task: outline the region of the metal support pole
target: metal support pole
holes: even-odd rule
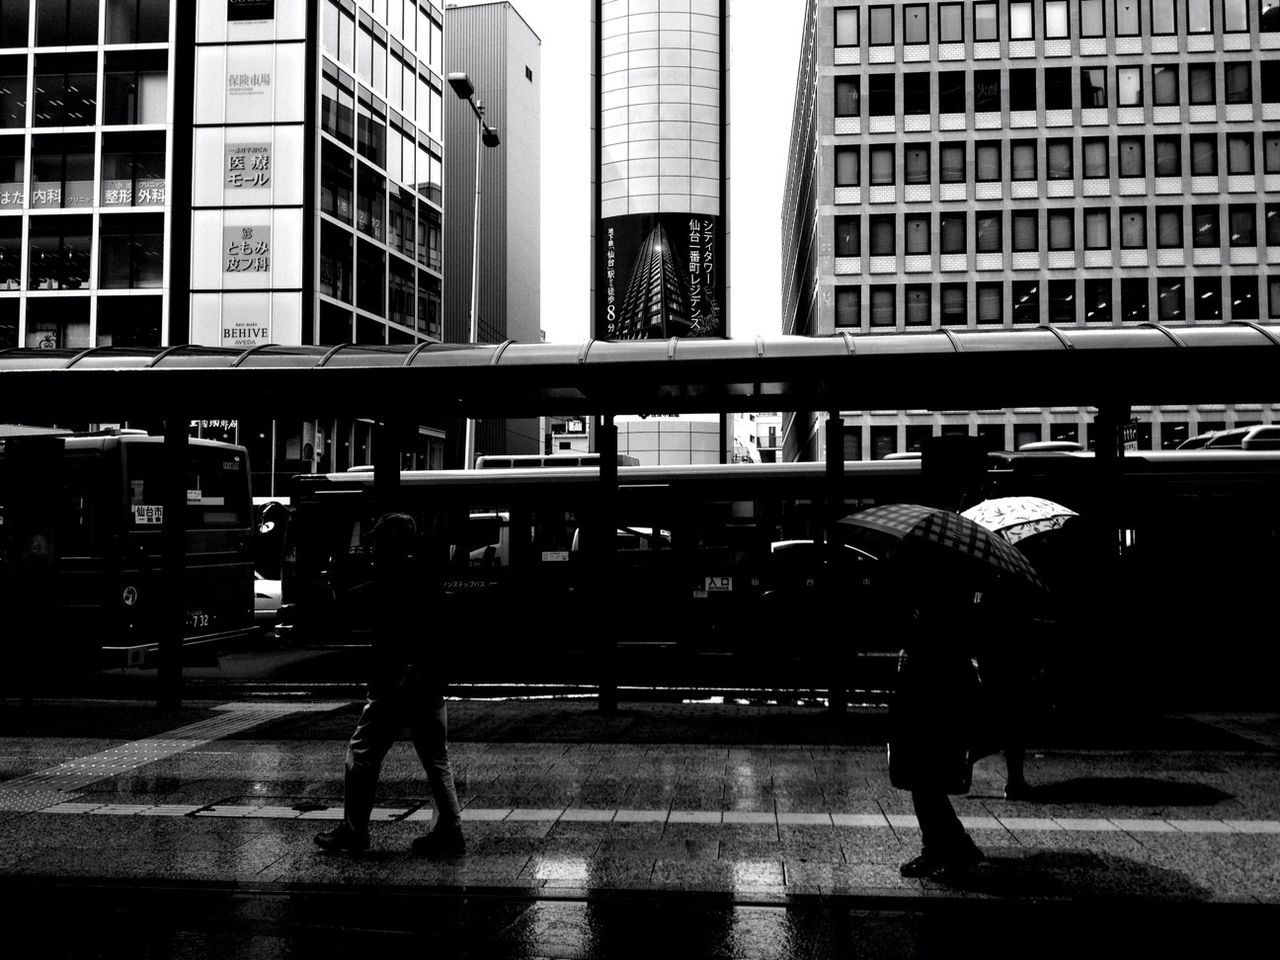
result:
[[[183,635],[185,631],[185,559],[187,480],[189,453],[189,418],[172,415],[166,419],[162,456],[164,484],[162,528],[162,569],[160,582],[163,586],[156,598],[155,625],[158,634],[157,705],[162,710],[177,710],[181,705]]]
[[[601,416],[597,433],[600,463],[599,515],[597,519],[598,539],[597,543],[595,605],[598,613],[601,679],[599,693],[599,708],[602,713],[613,714],[618,710],[618,692],[616,651],[617,639],[612,625],[617,622],[609,594],[616,586],[613,575],[616,556],[618,470],[617,461],[618,435],[612,413]]]
[[[468,343],[478,343],[478,271],[481,189],[481,158],[482,144],[481,140],[482,124],[481,117],[477,114],[476,118],[475,165],[475,195],[473,219],[473,252],[471,268],[471,286]],[[475,467],[476,420],[468,416],[465,427],[464,456],[463,468],[468,471]]]
[[[376,424],[374,434],[374,496],[379,512],[393,511],[398,508],[400,500],[400,467],[402,442],[405,431],[403,422],[380,420]]]
[[[838,410],[828,412],[825,439],[826,467],[825,478],[826,492],[824,516],[820,532],[827,551],[832,550],[834,525],[843,513],[844,452],[843,421]],[[829,691],[828,711],[837,715],[845,712],[848,688],[841,684],[842,658],[836,657],[832,663],[823,663],[833,681]],[[841,585],[834,582],[836,565],[829,560],[824,562],[819,574],[820,598],[836,597]]]

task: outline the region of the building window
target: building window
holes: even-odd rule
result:
[[[835,171],[835,186],[840,187],[858,186],[860,182],[860,146],[841,146],[834,149]]]
[[[960,43],[964,41],[963,10],[963,3],[939,3],[938,8],[938,30],[940,43]]]
[[[96,45],[98,41],[99,0],[38,0],[36,7],[36,46],[57,46]]]
[[[1072,140],[1067,138],[1055,138],[1047,141],[1046,146],[1047,176],[1049,180],[1070,180],[1074,179]]]
[[[415,326],[415,306],[416,294],[414,284],[416,271],[413,266],[396,257],[391,257],[389,264],[388,287],[388,319],[394,323],[411,328]]]
[[[1263,136],[1264,173],[1271,174],[1280,173],[1280,133],[1265,132]]]
[[[1070,68],[1048,68],[1044,70],[1045,110],[1070,110],[1072,106],[1072,89]]]
[[[872,74],[869,79],[869,116],[894,116],[896,112],[895,105],[895,75],[891,73]]]
[[[1178,69],[1175,64],[1165,66],[1152,66],[1153,105],[1158,106],[1178,105],[1179,101],[1179,84]]]
[[[1219,226],[1219,213],[1217,205],[1195,205],[1192,209],[1192,245],[1196,248],[1216,248],[1220,247]]]
[[[1115,0],[1114,7],[1116,30],[1116,36],[1138,36],[1141,32],[1141,19],[1138,0]]]
[[[1003,251],[1002,238],[1002,215],[998,212],[975,212],[975,245],[977,253],[999,253]]]
[[[1074,231],[1074,211],[1069,209],[1051,211],[1047,214],[1049,250],[1054,251],[1071,251],[1075,250]]]
[[[1118,67],[1116,71],[1117,77],[1117,104],[1121,107],[1143,105],[1142,79],[1142,71],[1140,67]]]
[[[1196,321],[1222,321],[1222,292],[1221,277],[1195,277],[1193,286],[1195,307],[1194,312]]]
[[[835,257],[857,257],[861,255],[860,234],[860,216],[838,216],[834,218],[835,238]]]
[[[1181,139],[1177,134],[1168,136],[1155,136],[1154,141],[1155,165],[1155,176],[1160,177],[1174,177],[1181,176]]]
[[[893,145],[887,144],[871,145],[870,152],[870,177],[871,185],[893,185],[895,181],[895,161]]]
[[[322,86],[322,104],[321,127],[323,131],[348,146],[354,145],[354,86],[351,78],[327,64],[323,67]]]
[[[996,2],[974,2],[973,7],[973,20],[974,40],[978,42],[998,41],[1000,39],[998,10]]]
[[[1260,32],[1280,32],[1280,0],[1260,0],[1260,17],[1259,28]]]
[[[1146,278],[1124,278],[1120,280],[1121,302],[1121,318],[1123,323],[1144,323],[1150,320],[1148,282]]]
[[[106,44],[158,43],[167,42],[169,37],[169,0],[111,0],[107,5]]]
[[[965,145],[961,142],[939,144],[940,179],[942,183],[966,183],[966,168]]]
[[[1213,21],[1211,5],[1211,0],[1186,0],[1187,34],[1211,34],[1213,30]]]
[[[835,291],[835,326],[840,327],[861,327],[861,288],[857,286],[836,286]]]
[[[1243,276],[1235,275],[1230,278],[1230,287],[1232,302],[1232,320],[1259,320],[1258,293],[1258,282],[1256,276]]]
[[[534,77],[532,69],[526,65],[525,72],[526,80],[531,83],[534,81]]]
[[[1271,59],[1260,63],[1260,73],[1261,101],[1265,104],[1273,104],[1280,103],[1280,59]]]
[[[389,232],[388,245],[394,250],[412,261],[415,257],[415,199],[407,189],[395,187],[389,189],[388,203],[389,213]]]
[[[1183,245],[1183,216],[1181,206],[1157,207],[1156,214],[1156,244],[1159,249],[1180,249]]]
[[[1035,252],[1039,250],[1038,215],[1037,211],[1014,211],[1011,215],[1013,242],[1013,252]]]
[[[21,267],[22,259],[22,218],[17,217],[0,218],[0,290],[20,290],[22,281]],[[16,313],[14,314],[15,324],[12,337],[0,338],[0,342],[10,347],[16,347]],[[11,303],[16,309],[18,302],[15,298],[10,300],[0,300],[0,308]]]
[[[1103,0],[1080,0],[1080,34],[1082,38],[1101,37],[1105,36],[1105,16]]]
[[[1188,67],[1189,102],[1194,105],[1211,105],[1215,103],[1215,89],[1214,66],[1210,64],[1193,64]]]
[[[909,326],[928,326],[931,322],[931,289],[929,284],[905,284],[905,323]]]
[[[1008,3],[1009,33],[1010,40],[1029,40],[1034,39],[1034,25],[1033,4],[1029,2],[1017,2],[1017,0],[1012,0]]]
[[[943,71],[938,74],[939,96],[939,112],[943,114],[963,114],[967,109],[965,75],[965,71]]]
[[[1228,134],[1226,143],[1227,147],[1227,167],[1229,175],[1252,175],[1254,171],[1254,142],[1252,133]]]
[[[1009,70],[1009,110],[1014,111],[1035,111],[1037,104],[1037,93],[1038,83],[1035,69],[1027,68],[1015,68]]]
[[[1175,0],[1150,0],[1151,28],[1152,35],[1162,36],[1167,35],[1177,35],[1177,21],[1175,9]]]
[[[164,214],[103,215],[100,227],[100,265],[98,285],[103,288],[157,288],[162,287],[164,259]]]
[[[1082,108],[1102,108],[1107,106],[1107,96],[1105,74],[1105,68],[1098,67],[1096,68],[1080,68],[1081,104]]]
[[[1103,137],[1082,138],[1083,176],[1087,179],[1100,179],[1109,177],[1109,149],[1107,139]]]
[[[855,7],[842,7],[835,9],[835,43],[837,47],[857,47],[859,43],[859,10]]]
[[[967,308],[967,285],[963,283],[942,283],[940,287],[940,300],[941,324],[948,326],[966,326],[968,321]]]
[[[1204,135],[1191,135],[1190,139],[1191,161],[1191,176],[1218,176],[1217,145],[1217,134],[1206,134]]]
[[[860,98],[859,79],[855,77],[836,77],[835,84],[836,117],[856,117],[860,115]]]
[[[1280,203],[1267,203],[1264,208],[1264,217],[1266,245],[1270,247],[1280,247]]]
[[[330,223],[322,223],[319,275],[319,289],[322,294],[347,303],[352,303],[353,247],[354,239],[352,234]]]
[[[885,215],[874,215],[869,218],[869,228],[870,252],[872,256],[896,256],[896,228],[894,215],[889,214]]]
[[[376,315],[382,315],[384,309],[386,278],[385,263],[386,255],[384,251],[365,241],[358,241],[357,246],[356,285],[357,307]]]
[[[1040,320],[1040,292],[1038,279],[1029,281],[1012,281],[1011,286],[1012,308],[1012,321],[1016,324],[1038,324]]]
[[[29,206],[33,208],[49,208],[92,207],[94,203],[94,142],[91,134],[36,136],[32,138],[31,179]]]
[[[102,206],[136,206],[163,205],[166,200],[165,162],[165,134],[161,131],[154,132],[104,133],[103,142],[101,202]]]
[[[931,183],[930,170],[930,157],[931,145],[927,143],[914,143],[904,145],[904,184],[927,184]]]
[[[1085,321],[1089,323],[1103,323],[1110,324],[1112,320],[1112,309],[1111,305],[1112,289],[1112,282],[1110,278],[1097,278],[1084,280],[1084,299]]]
[[[872,6],[869,10],[869,26],[870,36],[869,41],[871,46],[892,46],[894,42],[894,8],[890,6]]]
[[[136,53],[107,53],[105,62],[103,123],[112,125],[163,124],[167,119],[167,97],[168,93],[167,54],[163,51],[141,51]]]
[[[320,175],[321,185],[321,211],[348,224],[352,223],[353,203],[353,179],[351,155],[330,143],[322,142]]]
[[[1145,209],[1128,207],[1120,209],[1120,231],[1121,247],[1125,249],[1145,249],[1147,245],[1146,238],[1146,214]]]
[[[929,115],[931,110],[930,74],[926,72],[915,72],[905,74],[903,78],[903,109],[904,115]]]
[[[89,286],[92,221],[89,215],[63,216],[31,217],[29,229],[29,290],[85,289]]]
[[[1185,283],[1182,277],[1163,277],[1157,279],[1157,317],[1160,322],[1180,322],[1185,320]]]
[[[12,209],[21,210],[25,205],[26,193],[25,137],[21,135],[0,137],[0,209]],[[13,221],[21,228],[21,219]]]
[[[1055,324],[1072,324],[1076,323],[1075,281],[1071,279],[1052,279],[1048,281],[1049,322]]]
[[[977,306],[976,315],[977,322],[981,324],[1003,324],[1003,284],[999,282],[980,282],[975,285],[975,293]]]
[[[438,340],[441,335],[442,297],[440,280],[420,270],[418,274],[418,303],[417,326],[418,331]]]
[[[1105,208],[1091,208],[1084,211],[1085,250],[1109,250],[1111,245],[1110,240],[1110,210]]]
[[[1250,28],[1248,9],[1248,0],[1223,0],[1223,33],[1248,33]]]
[[[903,18],[904,44],[927,44],[929,40],[928,19],[928,6],[924,4],[905,4],[903,8]]]
[[[1252,82],[1252,63],[1235,61],[1224,64],[1224,99],[1226,104],[1249,104],[1253,103]]]
[[[382,242],[385,237],[386,182],[384,177],[361,162],[358,172],[356,212],[356,230]]]
[[[1229,234],[1229,247],[1257,247],[1256,219],[1256,207],[1252,204],[1230,204],[1228,210]]]
[[[871,307],[870,323],[872,327],[892,327],[896,325],[896,308],[895,287],[891,284],[877,284],[870,287]]]
[[[1067,0],[1045,0],[1044,7],[1044,25],[1046,39],[1070,38],[1070,26]]]
[[[1270,319],[1275,319],[1280,318],[1280,276],[1268,276],[1268,315]]]
[[[930,231],[930,218],[928,214],[909,214],[904,216],[905,251],[907,255],[926,255],[931,252]]]
[[[1036,154],[1037,144],[1035,140],[1014,140],[1011,145],[1011,177],[1013,181],[1027,181],[1037,179],[1037,161]]]
[[[999,141],[975,143],[975,166],[977,182],[997,182],[1002,179],[1001,166],[1001,146]]]
[[[382,101],[360,90],[357,99],[357,152],[377,165],[386,168],[386,144],[387,132],[385,107]]]
[[[940,233],[941,253],[946,254],[963,254],[967,252],[965,215],[961,213],[941,213],[940,218]]]
[[[1118,151],[1119,177],[1145,177],[1145,160],[1144,137],[1118,137]]]
[[[40,54],[35,59],[35,99],[33,115],[34,126],[91,126],[96,122],[97,54]],[[22,81],[25,87],[25,76]]]
[[[974,74],[974,108],[976,112],[999,112],[1001,108],[1001,79],[999,70],[976,70]]]

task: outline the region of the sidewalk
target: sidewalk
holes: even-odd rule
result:
[[[310,837],[341,814],[341,760],[359,704],[291,703],[191,704],[175,718],[142,704],[40,703],[26,719],[10,700],[0,705],[0,877],[7,882],[79,879],[248,885],[269,890],[352,888],[496,892],[565,900],[643,892],[716,896],[740,904],[794,903],[804,898],[850,897],[887,906],[923,900],[1202,902],[1280,905],[1280,718],[1268,715],[1147,718],[1091,729],[1053,731],[1028,759],[1028,778],[1041,787],[1035,802],[1004,801],[1002,759],[988,757],[976,767],[972,792],[954,805],[990,861],[957,885],[902,879],[897,866],[918,852],[919,838],[908,796],[888,785],[879,712],[832,718],[819,709],[769,706],[625,704],[617,718],[600,717],[590,701],[451,702],[452,755],[469,838],[467,856],[441,864],[410,857],[408,848],[430,819],[425,779],[407,741],[397,744],[384,765],[370,853],[358,859],[322,854]]]

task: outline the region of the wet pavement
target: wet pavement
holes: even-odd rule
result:
[[[951,951],[982,916],[1033,937],[1049,922],[1064,956],[1106,917],[1147,917],[1146,934],[1183,947],[1201,930],[1275,923],[1280,906],[1280,716],[1253,714],[1138,716],[1048,726],[1034,742],[1027,775],[1039,789],[1031,801],[1004,801],[1002,758],[980,761],[970,794],[953,802],[989,861],[954,883],[903,879],[897,867],[920,850],[909,797],[888,784],[879,710],[834,717],[815,707],[629,704],[615,717],[600,716],[590,701],[452,702],[450,743],[469,845],[466,856],[438,863],[410,856],[409,841],[426,830],[431,813],[425,779],[408,742],[398,743],[385,762],[369,853],[357,859],[321,853],[310,838],[340,815],[342,758],[358,703],[273,702],[189,704],[175,715],[142,704],[41,702],[28,714],[11,701],[0,703],[0,900],[19,917],[23,901],[134,919],[153,936],[140,956],[318,956],[316,945],[375,943],[441,948],[443,955],[593,957],[636,956],[815,957]],[[118,955],[74,934],[62,956]]]

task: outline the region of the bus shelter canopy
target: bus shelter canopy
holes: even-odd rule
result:
[[[243,350],[198,346],[73,350],[0,350],[0,420],[16,422],[82,421],[89,410],[97,420],[215,413],[239,416],[348,416],[384,419],[430,417],[530,417],[544,415],[889,409],[967,410],[1038,406],[1276,401],[1280,369],[1280,324],[1239,323],[1171,327],[1158,324],[1097,328],[1040,326],[1015,330],[948,329],[924,332],[744,339],[550,343],[288,346],[265,345]]]

